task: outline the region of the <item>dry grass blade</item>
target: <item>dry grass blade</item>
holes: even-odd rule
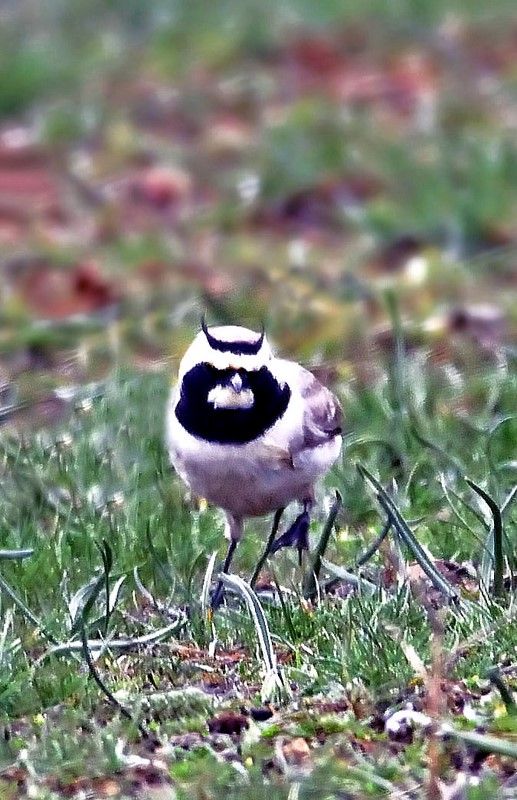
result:
[[[138,567],[136,565],[133,570],[133,578],[136,586],[138,590],[147,601],[155,608],[157,608],[157,602],[152,594],[143,584],[140,578],[138,571]]]
[[[369,596],[375,595],[378,587],[373,583],[365,579],[350,572],[341,566],[334,564],[323,558],[322,557],[321,562],[324,568],[333,576],[345,581],[355,587]]]
[[[212,580],[217,555],[217,551],[214,551],[211,555],[208,561],[204,576],[200,600],[201,610],[204,617],[209,607],[210,597],[210,587]]]
[[[222,572],[220,577],[224,584],[237,593],[245,602],[254,622],[265,669],[266,672],[276,669],[277,665],[271,637],[268,625],[261,605],[255,593],[247,583],[243,579],[236,575],[229,575]]]
[[[18,550],[0,550],[0,560],[13,560],[26,558],[30,556],[34,553],[34,549],[22,549]]]
[[[248,583],[238,576],[221,573],[220,577],[224,585],[236,592],[245,602],[254,623],[261,652],[265,676],[262,688],[262,700],[266,701],[279,690],[284,695],[287,690],[287,686],[278,668],[269,627],[259,600],[255,593]]]
[[[100,652],[106,649],[113,651],[128,651],[161,641],[184,625],[186,621],[186,616],[178,618],[176,622],[140,637],[124,639],[88,639],[87,643],[90,653],[93,651]],[[38,661],[41,661],[52,655],[58,655],[77,652],[82,649],[81,641],[75,640],[57,644],[44,653]]]

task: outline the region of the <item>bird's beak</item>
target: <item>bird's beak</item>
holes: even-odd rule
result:
[[[239,373],[236,371],[230,378],[225,380],[224,384],[219,384],[209,391],[207,401],[213,404],[215,409],[240,409],[244,410],[252,407],[254,403],[254,397],[253,392]]]
[[[230,385],[236,394],[240,394],[243,386],[243,382],[241,376],[236,372],[229,381]]]

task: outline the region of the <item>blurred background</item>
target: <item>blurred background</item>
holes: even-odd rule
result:
[[[0,421],[23,431],[58,424],[105,379],[121,368],[172,375],[205,310],[209,323],[265,324],[281,352],[314,367],[322,379],[347,391],[379,390],[390,374],[392,395],[404,381],[415,402],[459,416],[498,410],[497,375],[506,375],[515,363],[517,226],[517,22],[513,0],[455,2],[450,0],[260,0],[205,2],[194,0],[68,0],[3,2],[0,7]],[[440,388],[436,393],[423,390],[422,381]]]

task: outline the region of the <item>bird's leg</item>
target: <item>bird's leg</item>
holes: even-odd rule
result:
[[[311,504],[311,500],[307,499],[303,502],[304,508],[303,512],[296,518],[292,524],[271,546],[270,552],[273,553],[282,548],[295,545],[298,551],[300,567],[302,562],[302,552],[309,549],[309,538],[308,534],[310,521],[309,510]]]
[[[277,533],[281,517],[285,509],[283,507],[278,509],[275,513],[272,528],[265,548],[256,566],[250,581],[250,585],[253,589],[257,580],[271,550]]]
[[[216,588],[212,596],[210,605],[212,610],[215,611],[221,604],[224,592],[223,580],[219,580]],[[222,573],[228,573],[229,569],[237,544],[237,540],[231,540],[228,549],[227,554],[222,569]]]
[[[229,570],[235,550],[242,534],[242,520],[227,515],[227,524],[225,534],[229,537],[230,541],[224,563],[221,571],[226,574]],[[211,599],[210,607],[214,612],[220,605],[223,598],[224,590],[223,581],[219,580]]]

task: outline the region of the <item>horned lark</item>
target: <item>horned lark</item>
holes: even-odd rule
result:
[[[235,548],[242,535],[244,518],[275,512],[275,521],[266,554],[288,545],[297,545],[299,553],[308,547],[309,511],[314,500],[314,483],[326,473],[339,456],[341,445],[341,410],[337,398],[308,371],[298,364],[275,356],[263,331],[259,334],[243,327],[225,326],[208,329],[203,320],[202,328],[186,352],[180,364],[177,384],[167,404],[167,444],[173,466],[193,493],[220,507],[226,514],[226,534],[230,543],[222,572],[228,572]],[[274,540],[285,505],[293,501],[303,503],[303,510],[288,531]],[[211,601],[215,608],[223,596],[220,582]]]

